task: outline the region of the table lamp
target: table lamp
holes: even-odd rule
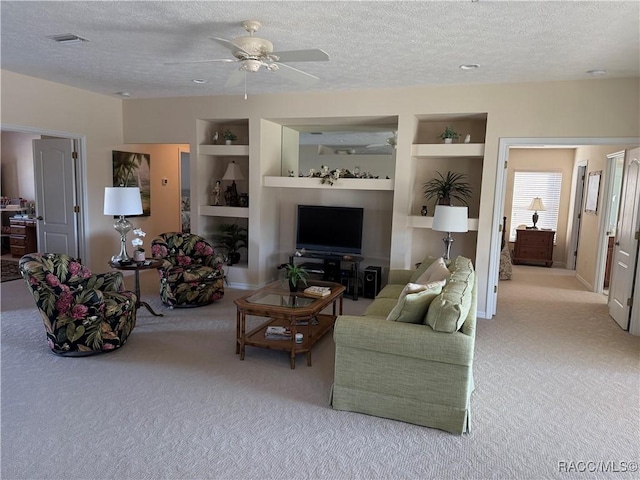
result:
[[[245,178],[241,170],[239,165],[233,161],[228,165],[222,180],[232,180],[232,183],[228,190],[228,195],[225,194],[225,199],[228,205],[235,207],[239,206],[239,198],[236,185],[235,180],[244,180]]]
[[[445,245],[445,253],[443,257],[446,261],[450,259],[450,248],[454,240],[451,235],[451,232],[468,232],[468,207],[464,206],[458,206],[436,205],[435,210],[432,227],[433,230],[438,231],[447,232],[447,237],[443,238]]]
[[[140,191],[139,187],[105,187],[104,202],[104,214],[119,216],[118,220],[114,224],[114,229],[121,235],[121,245],[119,254],[112,257],[112,262],[117,263],[127,262],[131,260],[126,251],[126,237],[128,233],[133,227],[129,221],[125,218],[125,215],[138,215],[143,213]]]
[[[532,229],[537,229],[536,224],[539,218],[537,211],[547,211],[540,197],[534,197],[528,208],[530,210],[535,211],[532,217],[533,225]]]

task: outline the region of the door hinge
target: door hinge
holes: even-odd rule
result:
[[[635,234],[635,240],[639,240],[640,238],[640,231],[636,231]]]
[[[494,285],[494,293],[497,293],[497,285]]]
[[[79,213],[80,211],[80,207],[77,205],[76,205],[73,207],[74,213]]]
[[[503,225],[499,225],[499,232],[502,232],[503,228]]]
[[[507,169],[508,167],[508,163],[506,160],[504,163],[504,169]]]
[[[577,251],[578,250],[574,251],[573,256],[576,257],[577,257]]]
[[[627,301],[627,306],[632,307],[633,305],[633,301],[632,297],[629,297]]]
[[[73,151],[72,154],[72,158],[77,160],[78,159],[78,155],[77,151]]]

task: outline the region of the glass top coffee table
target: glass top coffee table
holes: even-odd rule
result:
[[[257,347],[290,352],[290,368],[295,369],[295,356],[299,353],[307,353],[307,365],[311,367],[311,350],[314,344],[333,327],[337,316],[342,314],[345,287],[338,283],[314,281],[309,281],[309,285],[329,287],[331,291],[329,295],[322,297],[307,296],[302,290],[292,294],[284,281],[276,281],[260,289],[235,300],[237,311],[236,353],[244,361],[246,345]],[[246,316],[268,317],[267,321],[250,331],[246,331]],[[268,327],[282,327],[287,330],[281,338],[266,335]],[[325,309],[332,304],[332,314],[320,313]],[[302,339],[296,342],[296,334],[302,334]]]

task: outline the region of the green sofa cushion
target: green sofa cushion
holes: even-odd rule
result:
[[[392,300],[397,301],[405,285],[406,284],[388,284],[376,295],[376,299],[385,298],[394,299]]]
[[[466,318],[471,307],[474,281],[475,281],[473,266],[471,261],[467,258],[459,256],[452,266],[452,273],[441,293],[430,304],[426,317],[426,323],[436,331],[443,332],[454,332],[460,329]]]
[[[387,320],[406,323],[420,324],[424,322],[426,313],[431,303],[442,291],[444,284],[444,280],[427,285],[422,285],[409,283],[404,288],[396,304],[387,317]]]
[[[391,310],[393,309],[397,302],[397,297],[393,298],[378,298],[372,302],[369,306],[365,311],[363,315],[367,317],[372,316],[386,318]]]

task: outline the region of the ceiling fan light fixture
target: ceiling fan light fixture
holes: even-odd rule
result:
[[[243,70],[249,72],[257,72],[260,68],[262,64],[260,61],[251,59],[247,59],[242,62],[242,65],[241,70]]]

